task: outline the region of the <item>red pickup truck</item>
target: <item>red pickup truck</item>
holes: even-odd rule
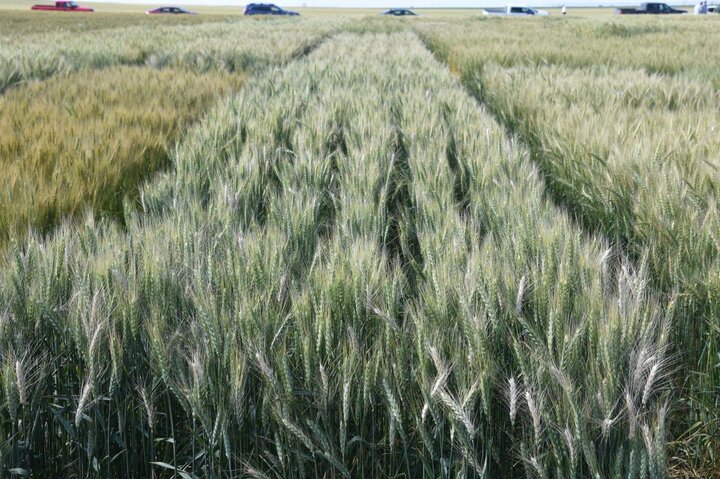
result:
[[[67,0],[60,0],[56,1],[54,5],[35,5],[31,7],[32,10],[51,11],[59,11],[82,12],[94,12],[94,9],[86,7],[82,7],[78,5],[75,1]]]

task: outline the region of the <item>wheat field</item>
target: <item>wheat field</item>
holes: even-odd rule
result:
[[[218,13],[178,21],[109,13],[95,20],[63,20],[44,28],[29,13],[12,12],[0,51],[0,465],[5,477],[146,477],[167,478],[304,477],[615,478],[720,477],[720,259],[717,28],[720,18],[615,18],[604,15],[495,20],[443,12],[402,20],[336,13],[290,19],[259,20]]]

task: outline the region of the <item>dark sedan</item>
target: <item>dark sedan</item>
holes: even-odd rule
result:
[[[417,16],[417,14],[411,10],[409,9],[396,8],[383,12],[383,15],[394,16]]]
[[[244,13],[246,15],[268,15],[295,16],[299,16],[299,13],[294,11],[286,10],[273,4],[259,4],[253,3],[246,6]]]
[[[195,13],[180,7],[160,7],[155,9],[149,10],[145,13],[150,14],[195,14]]]

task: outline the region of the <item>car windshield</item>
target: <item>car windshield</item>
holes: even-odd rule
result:
[[[78,7],[78,5],[77,3],[73,1],[74,2],[67,2],[66,1],[65,6],[70,8],[74,8]]]

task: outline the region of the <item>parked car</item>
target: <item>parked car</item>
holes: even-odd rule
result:
[[[61,1],[56,1],[54,5],[35,5],[31,7],[32,10],[45,11],[55,11],[78,12],[94,12],[94,8],[83,7],[79,6],[75,1],[71,1],[59,0]]]
[[[718,5],[709,5],[708,8],[708,14],[719,13],[720,11],[719,9],[718,11]]]
[[[549,15],[549,12],[528,7],[518,6],[507,6],[503,8],[488,8],[483,10],[483,14],[494,16],[545,16]]]
[[[146,14],[197,14],[195,13],[180,7],[161,7],[146,11]]]
[[[615,10],[615,13],[624,15],[633,14],[684,14],[688,12],[684,10],[675,9],[664,3],[643,3],[637,8],[619,8]]]
[[[411,10],[409,9],[397,8],[393,8],[382,13],[383,15],[394,16],[417,16],[417,14]]]
[[[286,10],[273,4],[265,4],[253,3],[247,5],[244,12],[245,15],[276,15],[295,16],[299,16],[299,13],[294,11]]]

